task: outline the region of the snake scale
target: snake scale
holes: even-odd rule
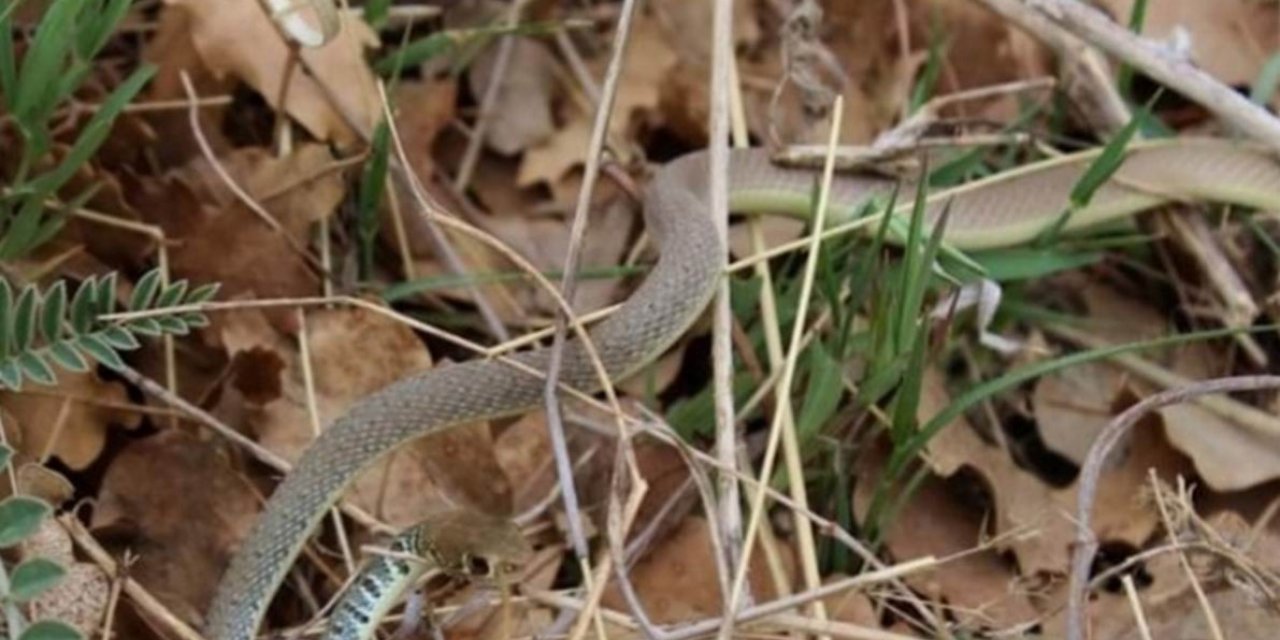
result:
[[[206,634],[214,640],[248,640],[254,637],[274,594],[309,535],[359,471],[409,440],[461,424],[516,414],[541,405],[544,382],[538,377],[497,361],[471,361],[441,367],[401,380],[361,400],[320,435],[274,494],[224,576],[206,620]],[[691,325],[711,300],[724,264],[725,248],[707,212],[708,183],[707,154],[700,152],[679,158],[660,168],[645,191],[645,220],[661,254],[645,280],[617,312],[590,333],[609,376],[620,380],[654,359]],[[1135,144],[1112,179],[1070,218],[1067,230],[1122,217],[1174,200],[1213,200],[1266,209],[1280,209],[1280,167],[1265,150],[1206,138]],[[1071,190],[1098,152],[1094,151],[1033,164],[931,196],[926,211],[932,221],[950,203],[946,240],[957,249],[991,248],[1028,242],[1057,220],[1068,205]],[[814,172],[774,166],[762,150],[733,151],[730,162],[730,201],[735,210],[800,216],[808,212]],[[884,193],[892,184],[881,178],[845,176],[834,181],[829,218],[833,224],[843,221],[869,196]],[[561,381],[586,391],[600,386],[582,346],[571,340],[565,348]],[[539,371],[546,371],[548,350],[522,352],[514,359]]]

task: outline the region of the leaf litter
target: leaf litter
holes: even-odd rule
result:
[[[355,219],[367,138],[383,115],[377,84],[385,79],[410,170],[443,210],[493,234],[554,280],[571,243],[569,217],[581,185],[596,98],[608,61],[620,3],[581,7],[535,2],[525,20],[584,22],[557,34],[522,34],[491,98],[501,38],[416,67],[393,81],[377,76],[369,62],[441,26],[456,30],[492,28],[505,18],[505,3],[446,2],[440,17],[418,20],[399,2],[380,29],[345,10],[337,39],[296,59],[256,0],[209,3],[171,0],[129,13],[140,35],[119,38],[78,101],[99,102],[125,69],[145,59],[158,67],[137,111],[122,115],[103,150],[59,196],[95,189],[82,204],[95,215],[77,215],[41,250],[3,268],[40,282],[119,272],[127,290],[144,269],[163,263],[173,277],[223,286],[210,326],[167,346],[154,340],[128,359],[133,366],[271,452],[293,462],[321,430],[359,399],[395,380],[478,356],[365,307],[313,303],[330,291],[378,304],[379,293],[409,282],[417,293],[394,301],[394,309],[471,338],[485,338],[475,305],[488,303],[514,332],[546,326],[556,309],[550,298],[497,252],[455,232],[445,236],[462,258],[463,275],[439,254],[415,202],[393,185],[375,211],[374,271],[360,274]],[[1061,638],[1078,487],[1073,476],[1103,424],[1160,386],[1122,364],[1107,361],[1059,370],[987,402],[941,431],[921,452],[918,483],[883,529],[877,554],[890,564],[931,556],[944,561],[898,582],[825,598],[826,616],[852,627],[919,637],[1030,632]],[[197,626],[224,566],[280,475],[104,368],[83,373],[59,372],[57,386],[0,392],[4,433],[22,461],[15,476],[26,493],[93,501],[81,515],[112,552],[137,554],[130,572],[178,621]],[[1153,637],[1205,637],[1209,619],[1168,539],[1177,537],[1227,638],[1264,638],[1274,628],[1276,520],[1260,522],[1275,494],[1279,445],[1211,407],[1190,404],[1164,408],[1139,425],[1103,474],[1092,522],[1111,562],[1148,556],[1129,571]],[[814,96],[844,97],[845,143],[867,143],[904,118],[916,99],[1056,73],[1048,48],[975,2],[951,0],[826,2],[822,15],[798,11],[820,3],[735,3],[733,38],[747,131],[758,144],[811,142],[826,136],[830,113],[814,107]],[[570,551],[544,415],[480,423],[402,448],[358,480],[346,500],[394,528],[452,504],[523,516],[541,558],[521,583],[534,600],[519,604],[510,620],[483,612],[452,628],[452,637],[543,633],[555,617],[546,595],[581,585]],[[708,137],[711,4],[661,1],[636,16],[606,144],[617,176],[598,185],[582,263],[605,274],[582,279],[573,308],[584,313],[625,299],[653,257],[630,193],[647,181],[645,166],[703,145]],[[647,489],[624,536],[635,555],[627,575],[654,625],[690,622],[722,615],[712,511],[700,506],[697,481],[715,470],[644,434],[619,442],[612,417],[572,403],[571,450],[586,526],[598,551],[607,550],[619,476]],[[1068,309],[1099,340],[1118,344],[1216,324],[1200,305],[1211,283],[1160,247],[1157,255],[1126,249],[1040,289],[1006,282],[1014,304]],[[855,400],[867,354],[854,348],[871,319],[859,308],[817,332],[826,352],[844,354],[838,383],[796,388],[836,390],[843,400],[803,454],[813,508],[826,524],[862,537],[892,454],[873,410]],[[1236,88],[1255,83],[1276,43],[1276,7],[1266,2],[1151,2],[1143,31]],[[708,393],[707,328],[701,322],[653,367],[620,385],[628,413],[651,425],[674,406]],[[974,379],[956,372],[957,353],[989,379],[1013,365],[938,322],[937,360],[924,370],[916,419],[925,423]],[[346,576],[340,541],[327,524],[271,616],[272,630],[304,623]],[[69,575],[33,609],[91,632],[103,618],[111,575],[73,552],[64,535],[57,556]],[[755,553],[748,580],[755,603],[805,591],[789,508],[777,504],[767,516],[769,553]],[[1001,94],[942,111],[960,137],[974,121],[1081,140],[1099,132],[1053,129],[1051,107],[1029,95]],[[1140,356],[1191,381],[1252,370],[1234,345],[1217,341]],[[1220,226],[1256,299],[1269,299],[1276,269],[1266,243],[1225,218]],[[1136,638],[1133,603],[1110,582],[1095,590],[1088,609],[1094,638]],[[1002,318],[1029,346],[1014,361],[1031,362],[1071,346],[1024,315]],[[117,634],[167,638],[156,611],[136,602],[116,618]],[[764,360],[758,314],[739,314],[736,347]],[[826,584],[867,567],[838,558],[827,538],[818,560]],[[481,115],[487,114],[482,150],[465,184],[453,184]],[[803,235],[802,222],[765,220],[766,247]],[[760,413],[743,411],[743,454],[759,456]],[[617,580],[608,581],[600,606],[624,616],[632,609]],[[730,242],[736,259],[753,255],[752,230],[735,219]],[[1191,131],[1205,129],[1203,114],[1178,105],[1166,117]],[[793,271],[784,257],[772,263],[785,310]],[[1012,146],[969,175],[1034,155]],[[355,548],[385,539],[346,520]],[[1274,413],[1274,393],[1231,399]],[[203,100],[190,124],[183,72]],[[1175,500],[1162,492],[1181,477],[1198,489]],[[1123,23],[1134,3],[1108,0],[1100,4]],[[851,286],[827,283],[823,294],[849,304]],[[265,219],[229,188],[219,169],[270,217]],[[609,617],[610,638],[637,632]],[[1168,521],[1168,502],[1182,500],[1183,519]],[[0,158],[6,190],[18,167]],[[946,630],[908,604],[925,602]],[[311,300],[301,313],[278,299]],[[17,139],[0,118],[0,143]],[[763,382],[753,371],[739,371],[743,384]],[[635,474],[616,465],[633,454]],[[24,2],[21,21],[40,16]],[[758,629],[787,629],[781,618]]]

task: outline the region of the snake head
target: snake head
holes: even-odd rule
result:
[[[507,519],[471,511],[458,510],[435,515],[424,521],[421,526],[422,535],[419,539],[420,555],[432,558],[441,570],[452,577],[504,584],[514,580],[532,554],[532,549],[515,524]]]

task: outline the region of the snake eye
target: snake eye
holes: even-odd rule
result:
[[[492,567],[488,560],[480,556],[468,556],[464,558],[465,566],[468,574],[475,576],[490,576]]]

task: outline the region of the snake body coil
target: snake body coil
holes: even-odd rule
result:
[[[402,380],[362,400],[321,434],[270,499],[263,514],[223,578],[206,621],[207,635],[214,640],[248,640],[254,637],[272,597],[307,538],[358,472],[406,441],[457,425],[519,413],[541,404],[544,380],[497,361],[475,361],[445,366]],[[645,192],[646,223],[661,252],[647,279],[620,310],[590,333],[610,378],[622,378],[649,362],[675,341],[703,310],[716,289],[726,249],[706,213],[707,177],[706,156],[700,153],[679,158],[661,169]],[[1253,148],[1211,140],[1148,144],[1131,150],[1115,179],[1100,189],[1089,204],[1073,213],[1068,229],[1119,217],[1175,199],[1211,199],[1280,210],[1280,169],[1267,154]],[[1067,206],[1071,190],[1095,154],[1081,154],[1019,169],[931,198],[927,215],[935,218],[945,198],[952,210],[946,238],[956,248],[994,247],[1023,243],[1057,220]],[[741,151],[731,155],[730,199],[736,209],[803,215],[808,211],[814,173],[774,167],[762,151]],[[885,191],[890,183],[876,178],[839,177],[832,192],[832,218],[837,221],[872,194]],[[569,341],[564,352],[562,382],[584,390],[596,390],[600,385],[580,343]],[[537,349],[514,358],[538,371],[546,371],[548,351]]]

